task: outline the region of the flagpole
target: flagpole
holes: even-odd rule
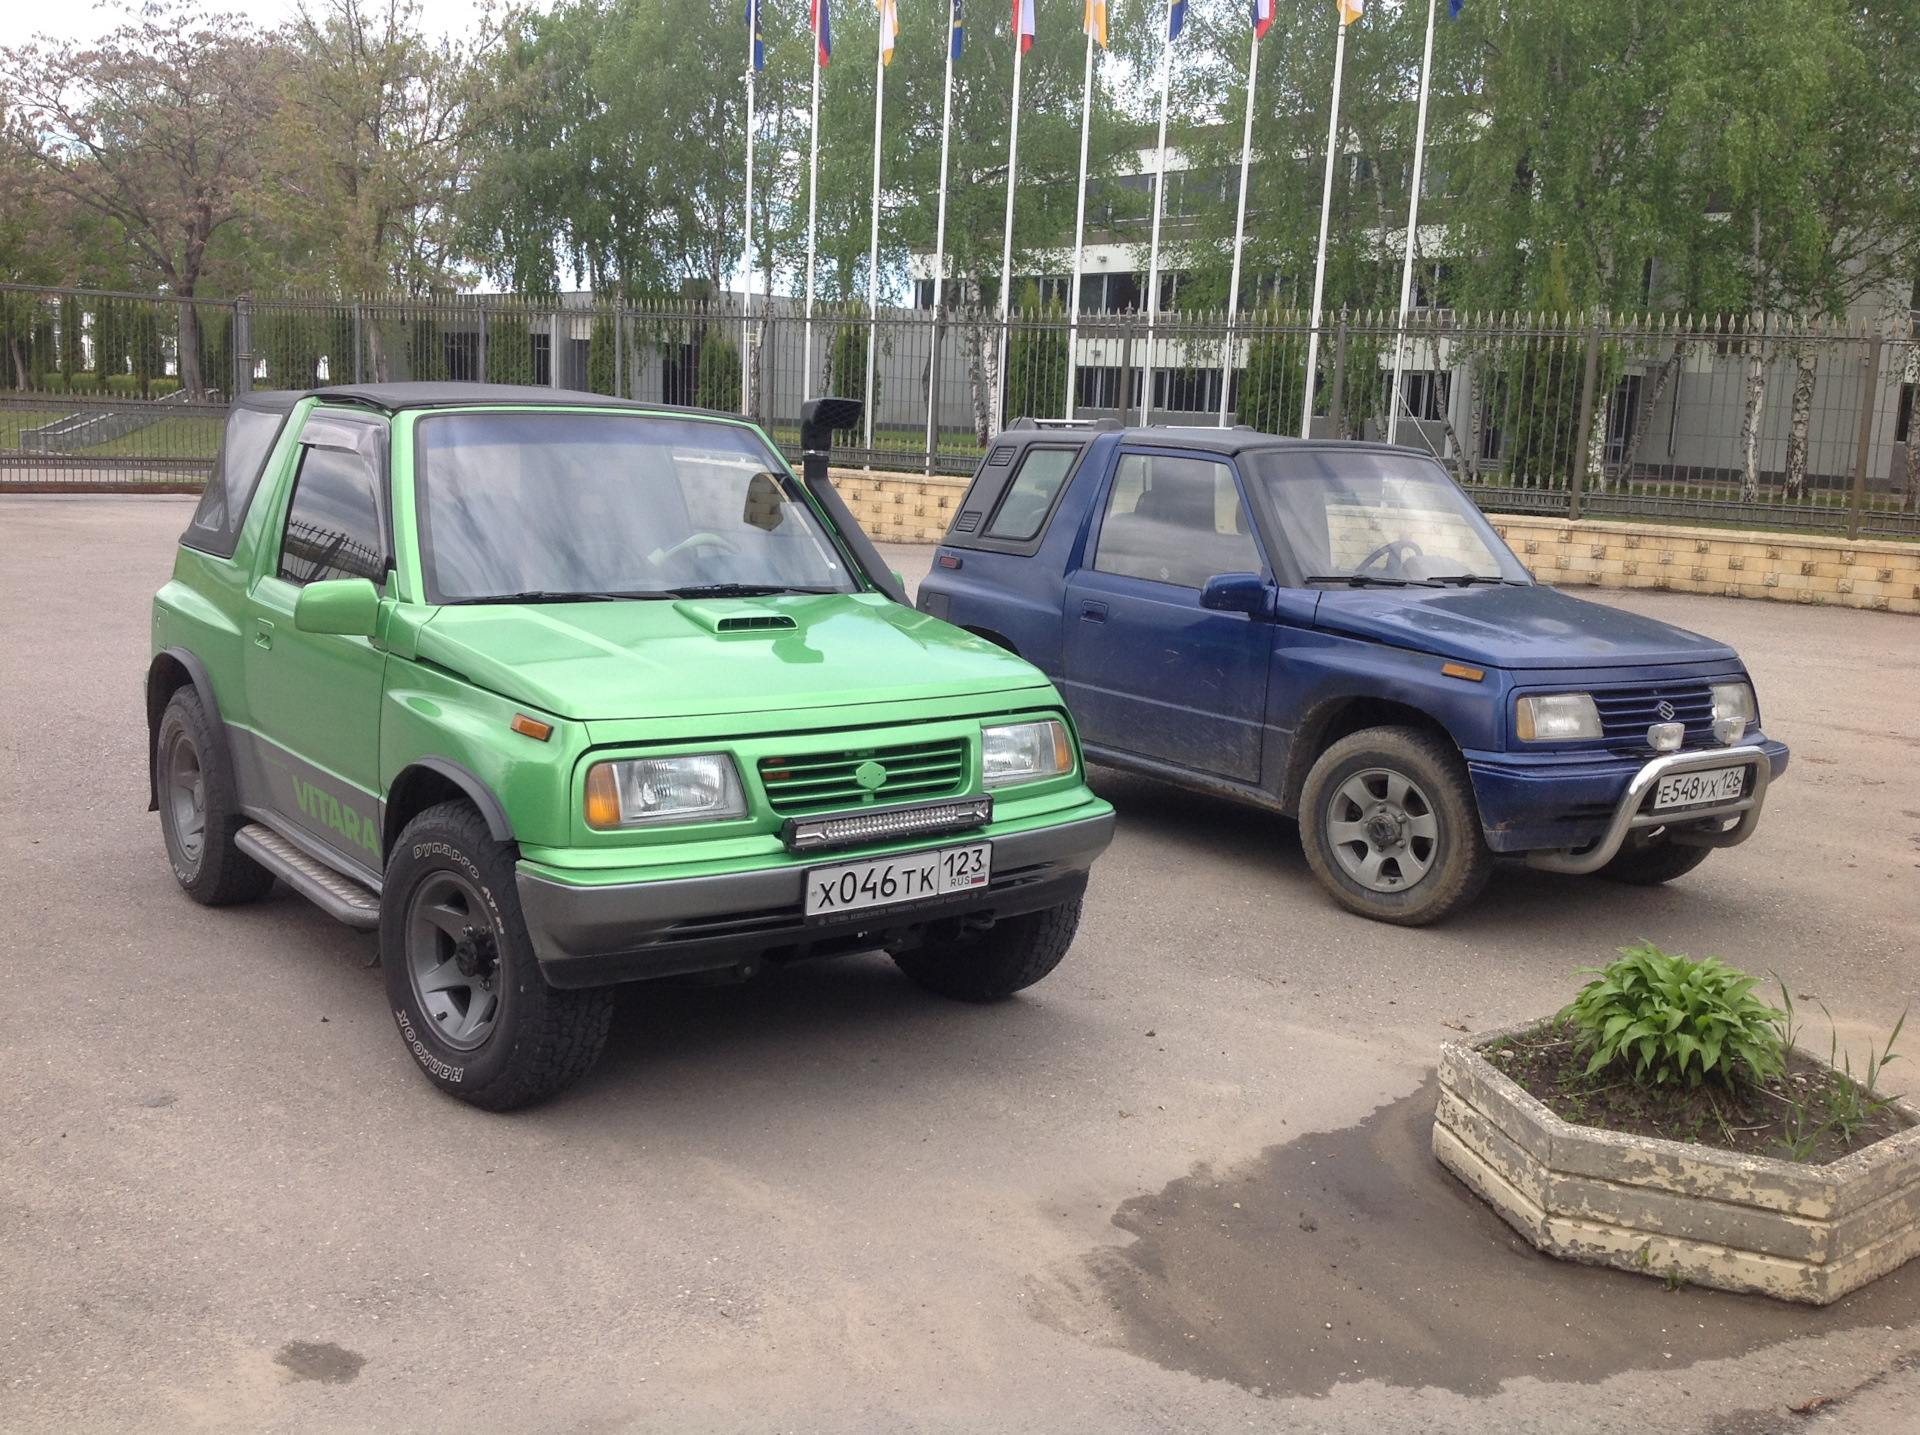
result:
[[[1336,150],[1344,55],[1346,24],[1343,18],[1337,39],[1327,156],[1324,179],[1312,304],[1310,340],[1305,375],[1301,437],[1310,439],[1320,333],[1329,222],[1336,158]]]
[[[946,62],[940,166],[940,184],[937,216],[933,287],[933,340],[936,350],[930,357],[928,406],[926,439],[929,464],[937,450],[939,406],[940,396],[931,381],[939,372],[937,348],[942,338],[941,316],[943,301],[944,269],[944,240],[946,223],[953,65],[954,55],[952,20],[950,16]]]
[[[1423,60],[1419,93],[1414,162],[1412,171],[1408,225],[1406,234],[1387,439],[1389,445],[1396,444],[1401,411],[1406,405],[1402,395],[1407,323],[1412,293],[1413,272],[1427,120],[1437,0],[1429,0]]]
[[[1004,428],[1006,391],[1008,383],[1006,368],[1009,346],[1010,293],[1020,101],[1023,50],[1019,14],[1020,0],[1014,0],[1014,50],[1008,172],[999,299],[999,337],[993,410],[995,432]]]
[[[1078,364],[1078,320],[1080,312],[1087,182],[1091,84],[1093,73],[1094,34],[1089,26],[1086,36],[1086,54],[1083,86],[1082,126],[1080,144],[1078,192],[1072,287],[1069,297],[1070,330],[1069,337],[1069,368],[1064,417],[1071,420],[1075,414]]]
[[[803,401],[812,398],[813,315],[815,295],[816,226],[817,210],[817,175],[821,73],[819,36],[816,30],[814,37],[814,55],[811,120],[805,307],[804,318],[804,340]]]
[[[875,104],[868,296],[868,330],[865,360],[865,378],[862,393],[864,404],[864,447],[872,451],[875,414],[873,386],[877,342],[878,248],[880,221],[880,190],[882,155],[882,116],[886,67],[886,31],[884,10],[877,25],[876,97]]]
[[[1143,427],[1150,423],[1153,394],[1155,328],[1159,306],[1159,283],[1158,266],[1166,165],[1166,137],[1173,38],[1170,21],[1163,51],[1162,78],[1159,113],[1153,211],[1151,226],[1146,338],[1142,367],[1141,423]]]
[[[753,19],[759,0],[748,0],[748,33],[749,63],[746,75],[746,175],[742,265],[743,269],[743,297],[740,353],[741,365],[741,414],[750,415],[751,371],[748,360],[751,331],[751,309],[753,270],[752,211],[753,200],[756,79],[755,65],[756,29]]]
[[[1226,428],[1229,409],[1230,376],[1235,356],[1235,339],[1234,328],[1238,312],[1254,107],[1260,37],[1256,30],[1251,41],[1236,222],[1232,258],[1227,321],[1226,353],[1222,365],[1222,386],[1219,411],[1219,427]]]

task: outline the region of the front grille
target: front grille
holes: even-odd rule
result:
[[[964,737],[940,741],[847,751],[761,759],[757,770],[773,811],[785,817],[882,803],[896,803],[945,795],[961,788],[967,776],[968,744]],[[859,777],[863,769],[873,778],[869,762],[886,770],[876,785],[863,784]]]
[[[1612,745],[1645,748],[1647,727],[1663,721],[1678,721],[1685,725],[1687,748],[1713,744],[1713,703],[1707,683],[1682,681],[1592,692],[1601,719],[1605,740]],[[1658,709],[1663,700],[1675,709],[1671,718],[1662,717]]]

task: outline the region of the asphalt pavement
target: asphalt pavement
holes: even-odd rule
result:
[[[149,608],[192,502],[168,497],[0,497],[0,976],[0,1431],[1528,1431],[1912,1431],[1920,1385],[1920,1262],[1818,1312],[1560,1264],[1534,1254],[1425,1154],[1435,1052],[1443,1039],[1556,1010],[1588,968],[1636,937],[1782,976],[1824,1047],[1827,1009],[1856,1060],[1920,994],[1920,621],[1898,615],[1656,594],[1599,598],[1733,641],[1753,668],[1769,731],[1795,748],[1755,839],[1661,890],[1502,868],[1477,906],[1437,929],[1402,931],[1346,915],[1316,888],[1291,822],[1112,773],[1095,777],[1121,814],[1116,844],[1096,867],[1077,944],[1054,976],[1011,1002],[977,1009],[924,995],[877,955],[800,967],[739,988],[626,988],[605,1059],[584,1083],[548,1106],[501,1118],[441,1097],[414,1071],[383,1002],[374,944],[282,890],[253,907],[207,911],[176,890],[147,800],[141,692]],[[897,548],[889,555],[916,580],[930,551]]]

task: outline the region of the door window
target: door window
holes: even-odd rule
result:
[[[372,467],[361,453],[334,448],[306,447],[290,504],[282,543],[278,577],[298,585],[321,580],[360,577],[382,584],[387,573]]]
[[[1030,540],[1038,534],[1081,450],[1077,448],[1030,448],[985,536],[1018,541]]]
[[[1102,521],[1093,566],[1098,571],[1199,590],[1214,574],[1261,571],[1263,564],[1231,467],[1224,462],[1189,456],[1126,454],[1121,457]]]

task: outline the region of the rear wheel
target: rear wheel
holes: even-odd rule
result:
[[[1675,844],[1665,833],[1641,846],[1626,845],[1596,874],[1608,880],[1629,885],[1650,886],[1659,885],[1684,875],[1700,865],[1711,852],[1710,848]]]
[[[156,780],[164,842],[176,878],[191,899],[211,907],[254,901],[271,889],[274,875],[240,851],[232,840],[246,820],[239,808],[235,781],[222,758],[212,720],[191,685],[176,690],[163,713],[156,738]]]
[[[891,953],[896,964],[915,984],[941,995],[973,1002],[998,1001],[1043,979],[1060,963],[1075,937],[1082,904],[1077,898],[1049,909],[1000,920],[984,932],[945,939],[929,939],[918,946]]]
[[[606,989],[565,991],[550,987],[541,976],[518,903],[513,845],[493,839],[480,815],[463,801],[431,807],[408,823],[390,855],[382,896],[380,942],[387,995],[403,1039],[423,1072],[440,1090],[488,1110],[505,1112],[557,1094],[589,1071],[601,1053],[611,1024],[612,1000]]]
[[[1492,871],[1492,855],[1483,837],[1470,780],[1457,751],[1445,740],[1415,727],[1380,727],[1357,732],[1331,745],[1314,764],[1304,784],[1300,806],[1301,837],[1309,865],[1334,898],[1360,915],[1402,925],[1425,925],[1439,920],[1478,896]]]

